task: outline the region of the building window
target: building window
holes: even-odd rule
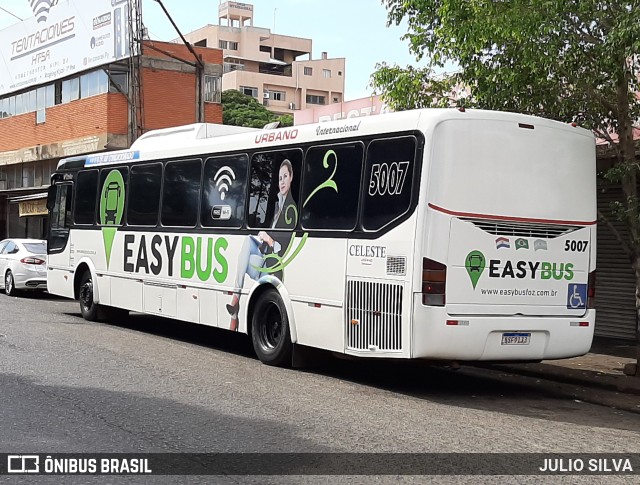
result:
[[[109,92],[114,93],[121,93],[126,94],[128,91],[128,72],[115,72],[111,71],[109,74]]]
[[[25,113],[25,109],[23,95],[19,94],[15,96],[15,114],[18,115]]]
[[[259,49],[261,53],[262,52],[265,52],[270,54],[271,56],[272,50],[270,46],[263,46],[261,45]]]
[[[27,112],[35,112],[37,108],[37,90],[35,89],[25,93],[26,98],[27,97],[28,97],[27,104]]]
[[[342,71],[338,71],[338,76],[342,76]]]
[[[326,104],[325,101],[325,96],[311,95],[307,95],[306,98],[306,102],[309,104],[315,104],[322,105]]]
[[[331,78],[331,70],[327,69],[323,69],[323,78]]]
[[[101,94],[108,92],[109,85],[107,76],[103,69],[83,74],[80,78],[80,97],[85,98]]]
[[[333,102],[335,103],[339,102],[339,98],[337,97],[333,97]]]
[[[219,40],[219,48],[222,49],[228,49],[228,41],[224,40]]]
[[[239,70],[244,70],[245,68],[244,64],[243,64],[236,62],[224,62],[223,68],[223,72],[225,73],[234,71]]]
[[[49,86],[44,87],[39,87],[36,92],[37,100],[36,124],[40,124],[46,122],[46,101],[47,89]]]
[[[56,81],[54,84],[54,104],[57,105],[62,104],[62,81]]]
[[[74,100],[79,99],[80,93],[80,85],[79,78],[73,78],[62,82],[62,103],[68,103]]]
[[[270,96],[272,100],[279,101],[286,101],[286,93],[281,91],[270,91]]]
[[[240,86],[239,89],[243,94],[257,98],[258,96],[258,91],[257,87]]]
[[[45,87],[45,108],[47,108],[51,107],[55,105],[55,99],[56,85],[54,84],[50,84]]]
[[[2,98],[4,99],[0,99],[0,118],[6,118],[12,115],[12,113],[9,107],[9,103],[11,98]]]
[[[238,47],[238,42],[230,41],[229,42],[229,50],[236,50],[237,52],[239,45]]]
[[[204,78],[204,101],[211,103],[221,103],[221,78],[217,76],[205,75]]]
[[[304,67],[304,75],[311,76],[313,72],[313,69],[310,67]]]

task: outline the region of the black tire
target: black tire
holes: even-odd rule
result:
[[[4,286],[5,284],[5,294],[8,296],[15,296],[17,295],[17,291],[15,287],[15,283],[14,278],[11,271],[10,270],[6,272],[5,277]]]
[[[81,313],[84,319],[94,322],[98,320],[98,313],[99,307],[94,300],[93,283],[90,271],[85,271],[80,280],[80,287],[78,293],[78,301],[79,299]]]
[[[265,364],[275,366],[290,366],[293,346],[291,339],[288,317],[285,305],[276,289],[268,289],[260,296],[254,308],[251,322],[252,340],[254,350],[260,361]]]

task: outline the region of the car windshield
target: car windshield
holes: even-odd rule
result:
[[[45,254],[46,252],[46,245],[47,244],[38,242],[36,243],[23,243],[25,249],[31,253],[36,254]]]

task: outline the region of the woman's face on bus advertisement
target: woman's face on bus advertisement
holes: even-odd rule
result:
[[[292,180],[292,176],[288,169],[287,165],[282,165],[279,170],[279,188],[280,194],[285,195],[289,192]]]

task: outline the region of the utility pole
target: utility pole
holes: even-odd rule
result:
[[[162,0],[154,0],[159,4],[184,44],[196,60],[195,64],[196,76],[196,93],[197,111],[196,118],[197,122],[204,122],[204,84],[203,80],[204,74],[204,64],[200,56],[198,56],[190,43],[185,38],[162,2]]]

